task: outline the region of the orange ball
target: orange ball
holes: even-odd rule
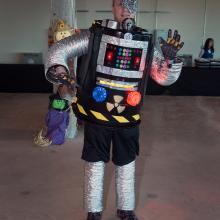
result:
[[[140,103],[141,100],[141,96],[140,92],[135,91],[133,92],[129,92],[127,98],[127,103],[131,106],[135,107],[136,106]]]

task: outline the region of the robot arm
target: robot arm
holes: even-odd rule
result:
[[[176,56],[177,52],[183,47],[184,43],[180,43],[180,36],[176,30],[174,33],[173,39],[172,36],[171,38],[172,32],[170,29],[168,33],[168,37],[167,41],[166,41],[161,38],[160,41],[160,49],[154,47],[153,59],[152,61],[151,72],[150,74],[152,79],[162,86],[168,86],[176,82],[180,75],[183,64],[182,60],[177,57]]]
[[[68,37],[58,42],[51,46],[46,57],[45,68],[45,75],[48,81],[55,84],[63,84],[65,80],[70,78],[69,69],[68,70],[67,59],[70,57],[76,57],[84,55],[88,52],[88,48],[90,35],[90,31],[86,31],[79,34]]]
[[[163,55],[161,53],[157,48],[154,48],[154,52],[150,75],[152,79],[162,86],[168,86],[176,82],[180,75],[182,68],[183,63],[181,59],[177,58],[176,58],[173,60],[165,59]]]

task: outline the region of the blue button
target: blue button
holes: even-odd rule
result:
[[[107,97],[107,93],[106,89],[100,86],[98,86],[94,88],[92,95],[95,101],[99,103],[103,102],[105,101]]]

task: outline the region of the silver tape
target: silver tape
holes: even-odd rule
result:
[[[85,172],[84,191],[84,208],[85,208],[87,212],[99,212],[103,211],[104,183],[104,175],[105,163],[101,161],[99,162],[86,162],[85,165]]]
[[[148,42],[146,41],[129,40],[124,39],[115,37],[113,36],[103,34],[102,38],[102,42],[103,42],[111,44],[120,46],[125,47],[133,48],[146,49],[148,48]]]
[[[102,27],[108,27],[108,28],[117,30],[118,29],[120,25],[117,21],[113,20],[112,20],[106,19],[108,20],[103,20],[102,23]]]
[[[131,14],[132,14],[136,13],[138,8],[137,4],[137,0],[122,0],[122,6],[128,9]]]
[[[163,56],[156,47],[155,49],[154,47],[154,54],[151,68],[151,72],[150,74],[152,79],[162,86],[168,86],[176,82],[180,75],[182,69],[183,63],[180,59],[177,63],[172,64],[172,67],[170,68],[169,69],[168,65]]]
[[[97,67],[96,71],[104,74],[109,75],[120,77],[129,78],[142,78],[143,74],[143,72],[137,71],[129,71],[118,69],[113,68],[100,65],[97,65]]]
[[[142,54],[140,65],[139,71],[144,71],[146,66],[147,51],[148,49],[148,42],[145,43],[147,43],[147,47],[143,49]]]
[[[68,71],[67,59],[70,57],[74,57],[81,56],[87,53],[88,51],[88,47],[90,35],[90,31],[85,31],[80,34],[71,36],[64,39],[52,45],[48,52],[46,57],[45,68],[45,73],[47,80],[53,83],[57,83],[56,76],[55,77],[56,71],[54,71],[48,72],[49,69],[54,66],[59,65],[64,66]]]
[[[103,42],[100,42],[100,46],[98,58],[97,60],[97,64],[102,65],[104,65],[105,56],[107,47],[107,43]]]
[[[116,204],[118,209],[123,210],[134,210],[135,206],[135,161],[123,166],[116,166]]]
[[[147,52],[149,44],[147,41],[125,40],[127,39],[125,39],[119,38],[103,34],[102,39],[100,45],[99,53],[98,57],[97,64],[102,65],[104,65],[105,54],[106,52],[107,44],[117,45],[118,46],[132,48],[138,49],[142,49],[142,54],[139,71],[144,71],[145,67],[146,61]]]

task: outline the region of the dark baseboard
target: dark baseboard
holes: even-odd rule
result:
[[[44,65],[26,64],[0,64],[0,77],[1,75],[0,84],[0,92],[17,92],[44,93],[51,93],[53,89],[53,88],[52,84],[48,82],[45,78],[44,71]]]

